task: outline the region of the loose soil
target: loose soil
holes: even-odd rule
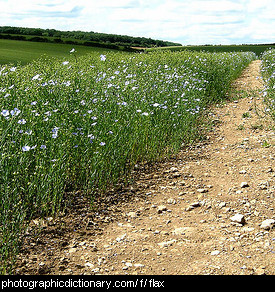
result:
[[[95,198],[94,209],[89,209],[89,200],[79,193],[72,194],[71,211],[56,218],[47,218],[33,220],[24,237],[22,249],[18,257],[15,274],[63,274],[70,275],[97,274],[168,275],[185,274],[200,275],[211,274],[220,275],[275,274],[275,228],[263,229],[260,224],[267,219],[274,219],[275,173],[275,145],[274,124],[265,113],[265,107],[260,92],[263,88],[260,72],[260,61],[254,61],[233,84],[231,96],[226,104],[220,104],[214,107],[209,114],[216,124],[204,141],[181,151],[177,156],[167,161],[153,165],[136,165],[133,175],[137,178],[129,186],[110,191],[107,196]],[[242,214],[240,223],[231,220],[235,214]]]

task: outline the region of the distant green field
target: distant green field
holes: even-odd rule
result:
[[[12,64],[16,65],[20,64],[24,65],[34,60],[39,58],[44,55],[51,57],[63,57],[72,58],[69,53],[72,48],[75,48],[77,56],[80,56],[89,53],[94,52],[98,52],[102,54],[105,52],[111,51],[113,50],[103,48],[91,47],[77,45],[65,44],[46,43],[23,41],[0,39],[0,64]]]
[[[70,58],[75,58],[69,53],[72,48],[75,48],[78,56],[93,52],[99,52],[100,54],[104,54],[104,52],[112,51],[112,49],[68,44],[48,43],[40,42],[0,39],[0,65],[6,64],[23,65],[27,64],[34,60],[39,58],[44,55],[51,57]],[[253,51],[259,57],[265,51],[270,48],[275,48],[275,45],[218,45],[216,46],[180,46],[162,47],[146,49],[146,51],[163,50],[179,51],[186,50],[214,52]]]
[[[146,49],[146,51],[159,50],[168,50],[177,51],[188,50],[197,51],[216,52],[230,52],[237,51],[235,52],[244,51],[251,51],[255,53],[258,57],[265,51],[271,48],[275,48],[275,45],[216,45],[214,46],[176,46],[157,48],[152,48]]]

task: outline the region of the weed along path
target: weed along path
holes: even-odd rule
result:
[[[171,275],[180,274],[245,274],[275,274],[275,217],[274,212],[275,182],[275,142],[274,125],[265,114],[262,97],[259,93],[263,87],[260,77],[260,61],[253,61],[233,85],[234,94],[239,97],[216,107],[210,113],[215,121],[215,127],[208,135],[206,141],[181,151],[174,159],[150,167],[140,165],[136,166],[137,178],[133,184],[127,188],[114,191],[105,199],[96,199],[97,210],[89,211],[81,195],[74,202],[74,210],[69,214],[65,214],[56,220],[49,218],[33,221],[26,236],[16,269],[16,274],[130,274],[134,275],[159,274]]]

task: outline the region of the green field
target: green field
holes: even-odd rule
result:
[[[98,52],[103,54],[115,50],[106,48],[94,47],[79,45],[63,44],[42,42],[24,41],[16,40],[0,39],[0,65],[7,64],[20,65],[25,65],[36,59],[37,59],[45,55],[49,57],[71,58],[75,56],[70,56],[69,51],[73,48],[75,48],[77,52],[77,56],[81,56],[93,52]],[[275,48],[275,45],[219,45],[215,46],[180,46],[162,47],[145,49],[148,52],[162,50],[180,51],[187,50],[196,51],[215,52],[250,51],[255,53],[259,57],[265,51],[270,48]]]
[[[10,64],[19,65],[17,64],[25,65],[36,59],[40,58],[41,56],[46,55],[50,57],[64,57],[68,58],[70,54],[69,53],[72,48],[75,48],[77,52],[77,57],[88,53],[97,52],[104,54],[113,50],[109,49],[77,45],[65,44],[47,43],[24,41],[12,40],[0,39],[0,65],[6,64]]]
[[[153,48],[146,49],[146,51],[163,50],[179,51],[188,50],[195,51],[216,52],[234,52],[232,51],[238,52],[242,51],[244,52],[249,51],[254,52],[259,58],[263,52],[271,48],[275,49],[275,44],[270,45],[266,45],[262,44],[264,45],[223,45],[195,46],[173,46],[169,47]]]

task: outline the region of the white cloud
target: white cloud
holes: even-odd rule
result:
[[[275,9],[273,0],[171,0],[99,0],[26,0],[19,1],[11,0],[0,0],[0,25],[52,28],[64,30],[77,30],[92,31],[148,37],[179,42],[183,44],[232,43],[275,42],[275,37],[273,29],[275,25]]]

